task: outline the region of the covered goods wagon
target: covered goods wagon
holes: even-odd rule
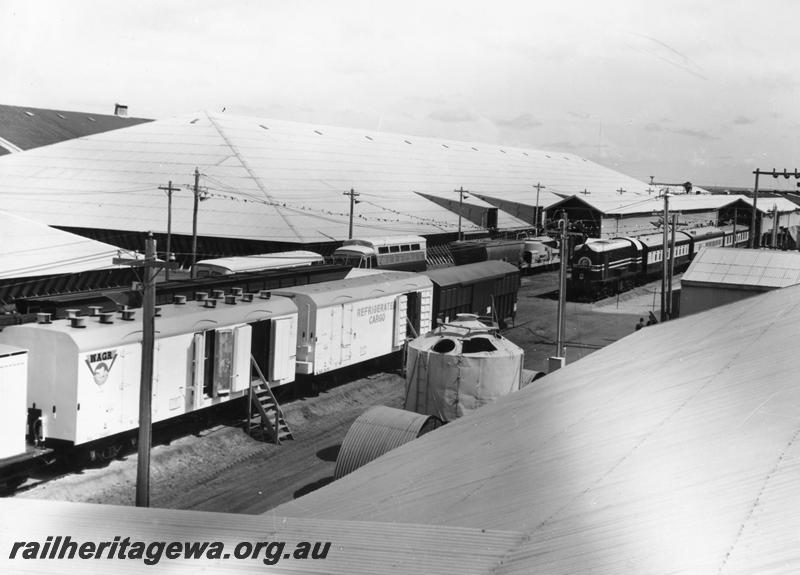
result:
[[[297,374],[319,374],[383,356],[400,350],[407,338],[431,329],[433,285],[427,276],[411,273],[390,271],[318,284],[276,290],[275,294],[292,298],[298,309]]]

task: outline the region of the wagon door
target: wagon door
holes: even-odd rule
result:
[[[203,333],[195,333],[194,337],[192,353],[192,361],[191,380],[188,387],[186,395],[187,405],[187,412],[202,408],[204,394],[203,390],[205,379],[205,338]]]
[[[405,294],[397,297],[395,301],[394,312],[394,330],[392,344],[393,348],[399,348],[406,340],[406,327],[408,319],[407,312],[407,297]]]
[[[352,356],[353,334],[353,304],[346,304],[341,307],[342,312],[341,321],[342,328],[341,359],[341,364],[346,364],[350,361]]]
[[[234,349],[234,366],[231,391],[236,392],[245,390],[249,387],[251,379],[251,365],[252,329],[251,325],[243,325],[235,328]]]
[[[329,324],[330,328],[330,343],[328,353],[328,358],[329,364],[328,369],[335,369],[341,366],[342,360],[343,327],[342,323],[343,311],[343,305],[335,305],[330,308]]]
[[[270,352],[270,356],[268,378],[270,382],[287,383],[294,379],[296,356],[296,335],[292,317],[275,318],[271,323],[271,336],[272,346]]]

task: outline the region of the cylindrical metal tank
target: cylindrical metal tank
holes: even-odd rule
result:
[[[478,321],[476,316],[469,314],[459,314],[457,320],[440,326],[435,330],[410,342],[408,346],[406,365],[406,386],[405,409],[423,414],[434,415],[445,421],[450,421],[467,414],[504,395],[520,389],[523,379],[523,350],[502,336],[499,331]]]

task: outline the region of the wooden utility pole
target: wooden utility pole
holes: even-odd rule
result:
[[[668,289],[667,312],[668,318],[672,319],[673,315],[673,282],[675,259],[676,233],[678,213],[672,214],[670,252],[670,261],[669,272]]]
[[[160,185],[158,189],[166,191],[168,196],[168,218],[166,248],[166,255],[165,259],[167,262],[171,261],[171,223],[172,219],[171,215],[172,207],[172,192],[180,189],[172,187],[172,181],[170,180],[167,187]],[[166,266],[165,271],[165,280],[169,281],[170,266]]]
[[[760,243],[756,233],[757,217],[757,204],[759,187],[759,176],[762,172],[758,169],[753,172],[755,175],[755,180],[753,196],[752,213],[751,220],[749,244],[749,248],[758,248]]]
[[[662,279],[661,302],[661,322],[667,321],[667,297],[668,265],[668,245],[669,239],[668,235],[669,225],[669,195],[666,188],[663,195],[664,202],[663,217],[662,262]]]
[[[538,183],[534,186],[537,192],[536,195],[536,199],[534,217],[534,222],[535,232],[538,236],[539,232],[540,221],[539,212],[539,194],[541,189],[546,189],[546,187],[540,183]]]
[[[193,216],[193,226],[192,249],[192,257],[191,272],[190,274],[192,279],[196,278],[197,239],[197,221],[199,202],[199,179],[200,175],[199,170],[196,166],[194,174],[194,193]]]
[[[138,441],[137,481],[136,488],[136,507],[149,507],[149,480],[152,416],[152,391],[153,357],[155,330],[155,277],[164,263],[156,260],[156,242],[151,231],[146,240],[145,260],[114,258],[113,263],[117,265],[141,266],[143,270],[142,349],[140,379]]]
[[[462,230],[462,217],[463,201],[464,197],[467,197],[467,192],[461,187],[457,190],[454,191],[459,194],[459,200],[458,223],[458,239],[459,241],[463,239]]]
[[[777,248],[778,232],[778,209],[777,204],[774,204],[772,212],[772,225],[771,242],[771,246],[773,249]]]
[[[557,325],[556,352],[558,356],[565,358],[566,354],[565,340],[566,334],[565,308],[566,306],[566,276],[568,253],[568,216],[565,210],[561,212],[560,228],[561,244],[560,249],[559,288],[559,299]]]
[[[343,192],[343,195],[349,196],[350,200],[349,225],[348,240],[353,238],[354,205],[360,202],[354,198],[359,196],[360,194],[356,192],[355,193],[352,187],[349,192]]]

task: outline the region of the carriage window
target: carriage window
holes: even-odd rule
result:
[[[389,248],[387,246],[383,246],[378,248],[378,253],[381,254],[385,254],[389,252]]]
[[[411,248],[413,251],[417,251],[421,249],[420,244],[413,244],[412,243]]]
[[[392,245],[394,246],[390,246],[390,252],[393,253],[397,253],[400,251],[400,247],[396,245]]]
[[[402,252],[406,252],[410,251],[411,247],[408,245],[403,245],[400,247]]]

